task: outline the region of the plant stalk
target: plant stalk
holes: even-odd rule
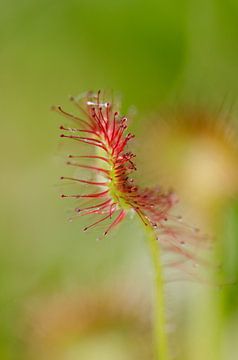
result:
[[[154,269],[154,324],[155,360],[169,360],[169,355],[167,334],[166,327],[165,305],[164,290],[164,286],[163,271],[161,263],[160,254],[160,250],[157,238],[154,230],[151,225],[147,223],[146,230],[147,235],[150,249],[151,258]]]

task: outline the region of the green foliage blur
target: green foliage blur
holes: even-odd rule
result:
[[[58,128],[63,119],[49,110],[52,104],[61,104],[67,109],[72,109],[67,96],[100,89],[121,94],[123,113],[133,107],[137,110],[131,126],[138,139],[143,142],[147,135],[142,129],[153,125],[147,118],[163,109],[175,107],[179,104],[194,104],[217,108],[223,103],[237,115],[238,73],[238,2],[234,0],[169,1],[161,0],[124,0],[118,1],[100,0],[40,0],[2,1],[0,3],[0,72],[1,161],[0,254],[0,360],[7,360],[55,360],[109,360],[150,359],[147,351],[151,344],[142,344],[143,332],[139,319],[120,323],[120,311],[130,314],[130,301],[138,303],[138,318],[150,316],[141,314],[140,307],[147,308],[146,302],[151,301],[151,271],[144,233],[138,221],[129,218],[107,239],[97,243],[98,230],[87,233],[81,232],[87,219],[81,219],[68,224],[67,215],[74,204],[60,199],[59,177],[66,172],[64,157],[68,146],[60,141]],[[236,284],[221,286],[186,285],[170,284],[168,300],[171,327],[175,326],[172,347],[178,360],[236,360],[238,350],[238,290]],[[79,332],[74,322],[81,323],[83,315],[67,310],[64,320],[58,321],[65,308],[71,309],[71,301],[75,298],[97,299],[105,288],[117,297],[125,292],[128,296],[116,305],[119,315],[105,325]],[[218,250],[224,269],[224,282],[238,279],[238,198],[233,196],[222,210],[216,226],[222,245]],[[156,161],[156,156],[148,153],[146,162]],[[181,290],[180,286],[185,286],[187,296],[181,300]],[[104,310],[107,318],[113,311],[108,304]]]

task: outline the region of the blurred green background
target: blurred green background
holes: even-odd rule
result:
[[[95,301],[103,289],[117,293],[128,293],[128,299],[117,307],[127,308],[131,298],[138,298],[138,309],[149,300],[151,271],[144,236],[138,223],[129,219],[109,238],[99,243],[95,241],[95,232],[85,234],[81,230],[85,223],[85,219],[71,223],[67,223],[67,212],[72,203],[59,200],[59,176],[65,172],[63,153],[67,153],[67,144],[61,150],[58,127],[62,120],[50,111],[50,105],[59,103],[69,108],[68,95],[76,95],[88,90],[103,89],[122,93],[122,107],[124,112],[133,105],[137,112],[131,128],[141,142],[147,134],[141,130],[148,118],[160,109],[186,103],[218,108],[225,99],[226,106],[236,114],[238,86],[238,4],[237,0],[165,1],[108,0],[6,1],[0,1],[0,41],[1,177],[1,194],[0,293],[0,356],[1,360],[24,359],[58,359],[67,360],[102,359],[106,360],[149,359],[141,350],[152,345],[141,345],[140,320],[125,325],[128,333],[116,319],[109,334],[101,329],[92,331],[94,335],[77,336],[77,325],[68,325],[70,334],[65,341],[66,328],[56,340],[49,340],[45,334],[50,331],[48,321],[58,317],[75,297],[84,298],[86,290]],[[176,359],[217,359],[235,360],[237,352],[238,317],[237,286],[211,290],[197,289],[192,285],[187,290],[190,303],[189,319],[173,337]],[[238,273],[237,238],[238,209],[236,198],[226,204],[218,223],[219,237],[231,244],[228,248],[224,240],[224,263],[232,253],[232,261],[227,264],[227,272],[233,280]],[[167,304],[173,309],[171,323],[180,324],[185,305],[183,301],[173,304],[175,295],[179,293],[176,284],[169,289],[171,296]],[[203,296],[205,292],[213,293],[209,298],[211,303],[197,310],[197,304],[193,304],[193,298]],[[156,161],[156,153],[148,157],[148,161]],[[58,312],[54,316],[54,309],[58,307]],[[219,343],[222,349],[217,349]]]

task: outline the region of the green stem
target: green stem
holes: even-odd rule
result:
[[[164,291],[164,283],[163,274],[160,257],[160,250],[157,238],[154,230],[149,223],[146,228],[150,250],[151,257],[154,269],[154,284],[155,288],[154,313],[154,336],[156,356],[155,359],[158,360],[168,360],[169,358],[168,344],[166,326],[165,306]]]

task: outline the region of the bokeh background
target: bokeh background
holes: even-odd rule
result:
[[[135,145],[143,185],[161,183],[167,187],[178,188],[187,206],[185,214],[196,225],[201,224],[214,234],[216,239],[216,262],[222,265],[219,279],[213,279],[212,284],[173,282],[167,286],[168,328],[171,339],[171,347],[176,359],[199,360],[236,360],[238,348],[238,289],[235,282],[238,274],[237,141],[236,143],[238,76],[238,4],[236,0],[167,1],[163,0],[124,0],[118,1],[100,0],[0,1],[0,35],[1,183],[0,302],[0,358],[4,360],[22,359],[103,360],[151,359],[151,324],[152,274],[144,234],[138,221],[129,218],[108,238],[100,242],[96,242],[97,232],[83,233],[84,220],[67,223],[67,213],[73,205],[59,199],[60,188],[58,179],[65,171],[63,153],[67,154],[67,144],[61,146],[58,127],[63,120],[49,110],[52,104],[62,104],[69,109],[68,95],[76,95],[88,90],[104,89],[122,96],[122,112],[133,113],[131,127],[137,138]],[[198,108],[201,113],[202,121],[197,121]],[[215,131],[218,122],[220,132]]]

